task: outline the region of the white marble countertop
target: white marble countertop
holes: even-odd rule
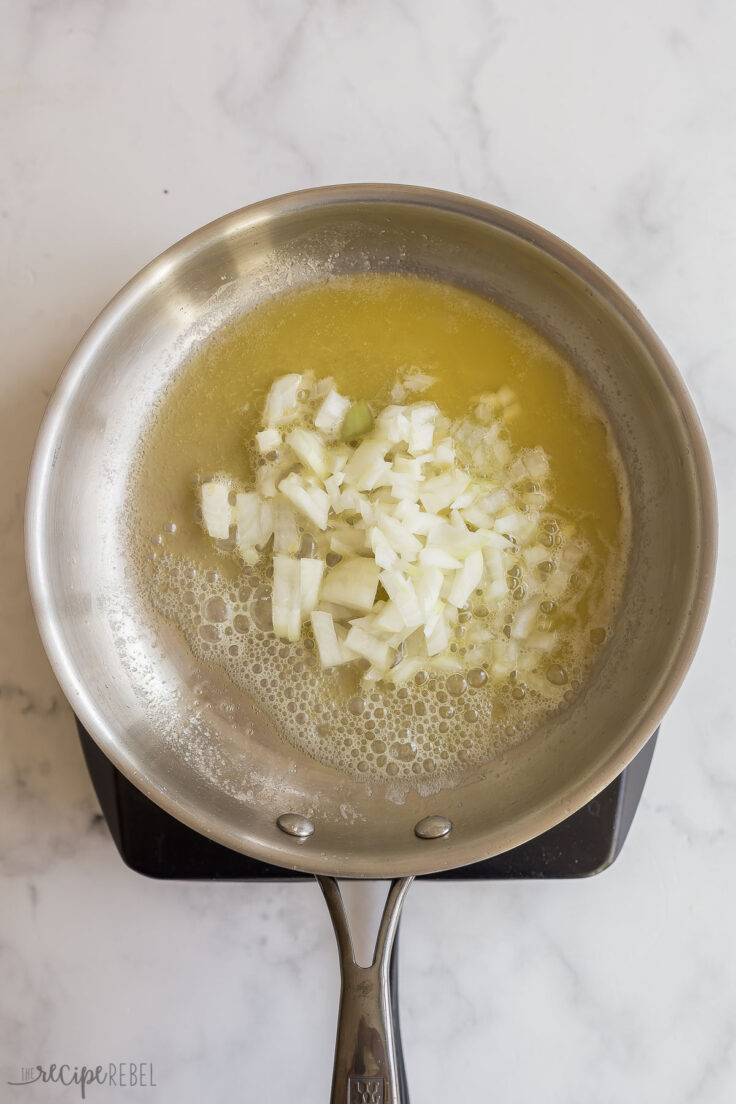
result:
[[[736,1098],[736,751],[733,698],[736,509],[734,499],[736,297],[735,8],[728,0],[626,0],[613,6],[570,0],[528,2],[256,2],[29,0],[3,6],[0,189],[2,351],[0,421],[0,868],[0,1100],[21,1102],[80,1099],[78,1088],[5,1086],[26,1064],[152,1062],[156,1088],[92,1088],[88,1101],[320,1103],[328,1098],[338,978],[333,939],[323,902],[314,885],[159,885],[124,868],[100,819],[72,722],[39,644],[26,591],[22,546],[23,489],[33,441],[50,390],[81,332],[118,287],[151,257],[189,231],[221,214],[265,196],[317,184],[357,181],[413,182],[460,191],[509,207],[551,229],[595,260],[632,295],[673,353],[696,399],[711,445],[720,487],[721,548],[718,586],[702,648],[663,730],[640,811],[620,860],[603,876],[578,883],[418,885],[408,899],[402,937],[403,1030],[413,1103],[477,1100],[673,1104],[726,1104]]]

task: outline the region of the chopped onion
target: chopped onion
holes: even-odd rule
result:
[[[271,514],[274,537],[274,552],[291,554],[297,551],[300,539],[294,511],[289,503],[275,500],[271,504]]]
[[[448,599],[451,604],[458,608],[462,607],[467,604],[468,600],[483,576],[484,564],[483,553],[481,549],[477,549],[468,555],[460,571],[456,573]]]
[[[299,476],[293,472],[282,480],[278,487],[279,492],[286,496],[295,507],[321,530],[326,530],[329,511],[329,499],[325,491],[317,487],[308,487]]]
[[[283,555],[276,555],[273,560],[274,572],[272,594],[272,620],[275,635],[292,642],[299,639],[301,631],[300,578],[300,562]]]
[[[299,559],[300,610],[301,620],[305,620],[318,606],[320,591],[325,565],[324,560],[308,558]]]
[[[422,621],[422,617],[415,590],[410,580],[398,570],[383,570],[380,575],[380,582],[396,607],[406,627],[419,627]]]
[[[254,492],[237,493],[236,500],[237,546],[240,553],[248,562],[253,562],[250,554],[259,546],[264,546],[270,538],[273,532],[273,521],[271,505]]]
[[[350,400],[342,396],[332,388],[327,394],[314,419],[314,424],[317,429],[329,434],[337,433],[350,406]]]
[[[389,469],[389,465],[384,459],[388,446],[387,442],[371,440],[365,440],[357,447],[345,468],[345,479],[354,485],[358,491],[370,491],[375,487],[381,475]]]
[[[286,442],[299,460],[323,481],[331,474],[322,438],[315,432],[301,428],[296,428],[286,437]]]
[[[357,625],[353,625],[349,631],[346,640],[346,646],[362,657],[367,659],[376,667],[386,670],[391,665],[392,655],[392,649],[386,644]]]
[[[311,623],[322,666],[327,667],[340,666],[357,658],[356,654],[346,647],[344,640],[341,642],[338,638],[333,618],[328,612],[314,610],[311,615]]]
[[[275,428],[268,428],[256,434],[256,440],[257,446],[260,452],[265,455],[279,448],[282,441],[281,433]]]
[[[380,573],[380,569],[373,559],[361,557],[343,560],[329,571],[322,588],[322,597],[327,600],[357,610],[368,612],[373,608]]]
[[[433,385],[435,378],[415,369],[404,371],[393,402],[375,415],[364,400],[354,403],[336,390],[332,378],[315,383],[310,373],[292,374],[275,381],[266,400],[263,426],[256,435],[256,448],[266,458],[257,469],[254,488],[236,494],[235,507],[230,506],[231,482],[227,477],[213,479],[201,487],[202,526],[213,539],[228,539],[234,523],[237,552],[246,563],[257,564],[265,555],[273,558],[272,610],[274,634],[290,642],[300,638],[303,622],[310,619],[322,667],[335,667],[361,659],[371,664],[363,679],[399,683],[423,670],[447,673],[481,665],[493,680],[507,679],[513,670],[534,678],[558,646],[557,635],[536,622],[543,600],[571,601],[570,579],[587,552],[568,527],[559,529],[553,548],[544,525],[549,463],[542,449],[512,452],[503,423],[518,414],[518,402],[509,387],[477,398],[474,417],[450,423],[433,403],[407,398]],[[464,651],[453,653],[458,611],[469,606],[476,591],[486,609],[464,629]],[[326,566],[331,556],[341,558],[337,564]],[[299,559],[300,545],[311,553]],[[510,640],[502,631],[510,624]]]
[[[267,397],[264,418],[267,427],[277,426],[294,418],[298,411],[298,394],[302,386],[302,376],[298,374],[289,374],[277,379],[272,386]]]
[[[232,517],[232,511],[229,501],[230,488],[229,483],[214,481],[203,483],[201,490],[201,501],[203,524],[209,536],[215,539],[228,539]]]

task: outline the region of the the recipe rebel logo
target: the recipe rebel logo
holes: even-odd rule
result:
[[[81,1100],[87,1099],[88,1090],[93,1087],[137,1089],[157,1088],[152,1062],[110,1062],[93,1066],[52,1063],[46,1066],[39,1064],[21,1067],[18,1077],[7,1081],[8,1086],[22,1087],[34,1084],[44,1084],[68,1087],[77,1085]]]

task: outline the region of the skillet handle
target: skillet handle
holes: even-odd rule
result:
[[[402,906],[413,877],[396,879],[391,884],[380,924],[372,965],[365,967],[357,965],[344,904],[337,881],[332,877],[317,876],[331,916],[339,951],[342,981],[331,1097],[331,1104],[409,1104],[402,1087],[401,1069],[397,1052],[398,1023],[394,1021],[395,1010],[391,993],[391,958]]]

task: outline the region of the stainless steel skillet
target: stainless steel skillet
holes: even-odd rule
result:
[[[471,199],[425,189],[385,185],[348,185],[286,195],[227,215],[173,246],[138,274],[103,311],[76,349],[51,400],[34,455],[27,500],[27,560],[34,608],[49,657],[70,703],[103,752],[144,793],[191,827],[234,849],[272,863],[319,874],[339,935],[345,985],[332,1099],[398,1101],[385,976],[387,957],[408,880],[394,882],[379,942],[383,951],[369,975],[354,967],[333,877],[399,879],[469,863],[514,847],[557,823],[596,794],[624,768],[657,726],[687,670],[701,632],[712,585],[716,523],[712,474],[702,431],[681,379],[658,339],[621,291],[578,252],[525,220]],[[631,484],[634,544],[623,609],[588,688],[568,710],[526,742],[435,795],[409,794],[401,804],[296,752],[258,711],[214,672],[203,672],[169,625],[154,622],[136,589],[121,529],[127,483],[148,411],[186,360],[194,344],[267,296],[335,274],[368,271],[403,272],[429,276],[479,291],[516,310],[562,347],[597,392],[615,430]],[[202,678],[208,683],[210,708],[202,709]]]

